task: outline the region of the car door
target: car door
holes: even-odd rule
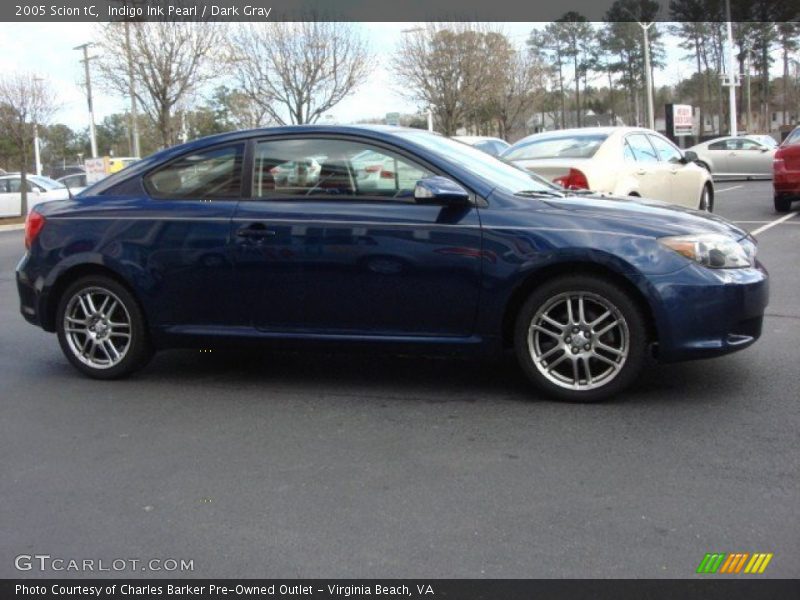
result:
[[[661,162],[656,151],[644,132],[628,134],[625,139],[634,158],[634,163],[626,163],[629,176],[637,182],[637,192],[640,196],[669,202],[671,201],[671,185],[669,167]]]
[[[0,180],[0,217],[13,217],[20,216],[21,206],[21,195],[17,192],[12,192],[11,187],[12,178],[4,178]],[[19,189],[18,178],[16,188]]]
[[[147,265],[148,274],[154,281],[149,304],[153,307],[154,325],[167,329],[198,331],[202,328],[245,324],[248,318],[240,310],[237,292],[233,284],[233,266],[230,243],[232,216],[240,199],[245,143],[240,142],[187,153],[145,175],[142,181],[149,199],[132,198],[131,202],[138,203],[135,220],[127,222],[123,210],[114,242],[125,246],[114,251],[120,255],[136,254],[137,260]]]
[[[481,235],[477,208],[471,206],[455,208],[414,202],[413,191],[416,182],[435,171],[405,153],[371,142],[345,137],[289,137],[260,140],[254,147],[251,197],[239,204],[234,218],[237,285],[251,312],[253,325],[264,331],[367,336],[467,336],[472,333],[478,302],[481,267]],[[306,159],[312,155],[321,165],[316,176],[295,184],[274,178],[274,166]]]
[[[735,150],[735,138],[724,138],[708,144],[706,152],[712,164],[712,172],[714,176],[724,176],[732,173],[728,158],[730,153]]]
[[[657,134],[648,134],[649,139],[658,153],[660,162],[669,170],[670,202],[692,208],[698,207],[704,181],[703,172],[692,163],[683,161],[683,154],[674,144],[664,137]]]
[[[753,140],[742,138],[736,140],[736,149],[729,154],[728,161],[729,167],[732,172],[744,175],[755,176],[762,176],[771,175],[772,171],[772,163],[774,158],[775,150],[767,147]]]

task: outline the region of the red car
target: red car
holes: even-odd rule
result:
[[[778,212],[788,212],[791,208],[791,203],[795,200],[800,200],[800,126],[797,126],[786,138],[776,152],[773,163],[774,208]]]

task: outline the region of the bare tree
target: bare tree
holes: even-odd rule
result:
[[[0,107],[4,108],[0,113],[0,129],[19,149],[21,179],[21,216],[27,215],[27,180],[26,176],[31,147],[34,137],[34,125],[43,125],[48,121],[57,108],[53,100],[54,96],[47,81],[29,73],[11,73],[0,77]]]
[[[306,22],[272,22],[243,24],[230,33],[229,59],[242,90],[278,124],[296,124],[315,123],[320,117],[350,94],[367,78],[370,59],[366,44],[356,28],[348,23],[325,21]]]
[[[392,64],[402,94],[431,107],[439,127],[444,134],[453,135],[460,126],[483,119],[487,116],[487,101],[494,99],[496,87],[502,84],[504,66],[508,65],[510,48],[506,37],[501,33],[473,23],[429,23],[425,27],[409,30],[401,41]]]
[[[136,98],[159,132],[164,147],[176,144],[180,134],[180,126],[176,117],[177,107],[188,106],[201,86],[219,75],[212,67],[213,51],[219,47],[226,25],[220,23],[159,21],[155,22],[130,22],[130,53]],[[100,43],[103,52],[97,65],[106,88],[124,95],[129,95],[129,64],[125,59],[128,50],[124,23],[108,23],[104,28]]]
[[[509,139],[514,126],[524,117],[528,116],[537,101],[541,99],[546,89],[546,82],[548,71],[535,52],[514,49],[509,43],[507,66],[502,72],[503,77],[501,84],[496,90],[496,112],[498,124],[498,135],[504,139]]]

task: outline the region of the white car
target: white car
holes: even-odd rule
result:
[[[70,193],[65,185],[46,177],[34,175],[27,175],[26,180],[28,193],[27,197],[28,211],[37,204],[44,202],[69,198]],[[0,217],[21,217],[21,176],[18,172],[0,176]]]
[[[517,142],[502,154],[501,158],[569,189],[588,189],[620,196],[633,196],[653,199],[697,209],[711,211],[713,207],[714,193],[713,181],[709,172],[693,162],[696,156],[682,151],[665,137],[652,130],[632,127],[596,127],[560,130],[531,135]]]
[[[745,137],[720,137],[688,148],[697,154],[697,163],[710,171],[715,178],[740,178],[744,179],[759,178],[772,178],[773,170],[773,162],[777,147],[772,139],[772,145],[754,136]]]
[[[474,147],[487,153],[493,156],[499,156],[510,147],[509,143],[499,138],[483,136],[454,136],[453,139]]]

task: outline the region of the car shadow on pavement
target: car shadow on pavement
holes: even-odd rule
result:
[[[301,352],[262,350],[221,349],[206,353],[195,350],[172,350],[159,353],[147,368],[131,380],[186,386],[213,384],[235,388],[264,387],[300,393],[329,393],[354,396],[403,397],[431,403],[496,399],[521,402],[550,401],[545,395],[531,386],[511,355],[497,360],[409,356],[388,354]],[[741,391],[739,368],[734,360],[727,358],[717,360],[649,366],[634,386],[603,404],[644,403],[696,403],[708,400],[722,400]]]

